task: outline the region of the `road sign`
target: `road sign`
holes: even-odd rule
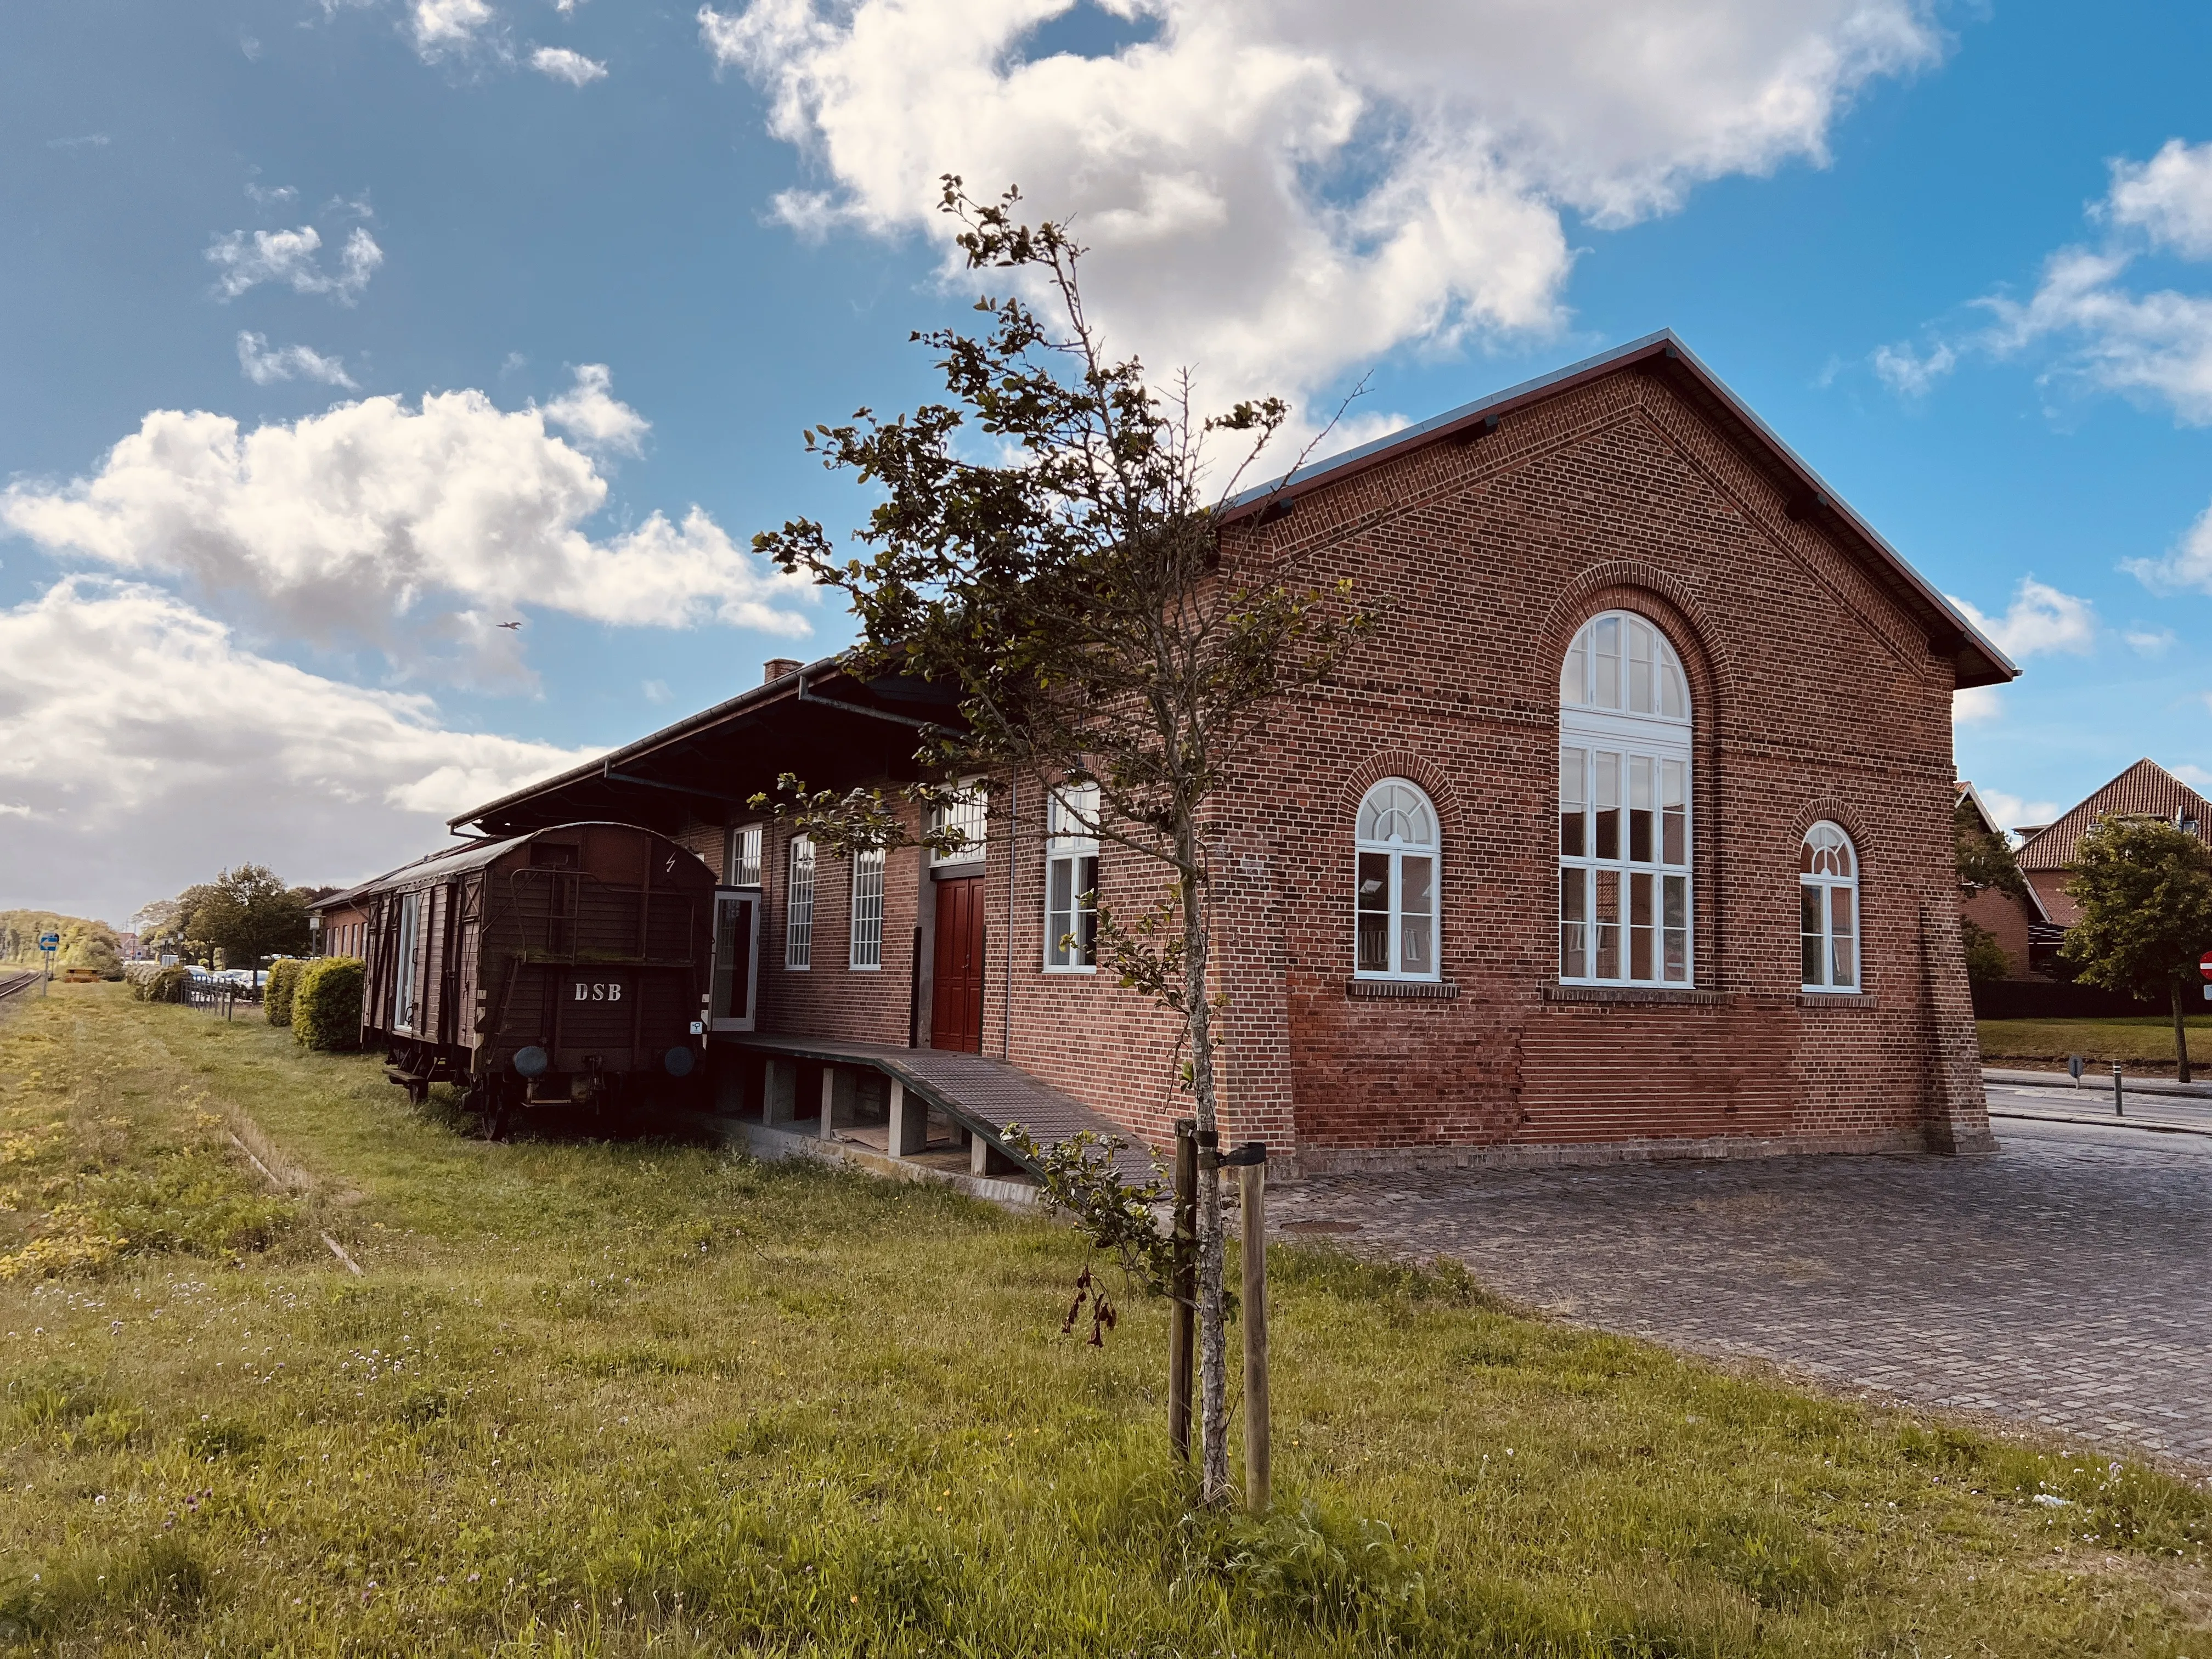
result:
[[[2200,957],[2199,965],[2201,974],[2208,980],[2212,980],[2212,951],[2209,951]]]
[[[59,939],[58,933],[49,932],[42,934],[39,941],[40,950],[50,954],[58,949]]]

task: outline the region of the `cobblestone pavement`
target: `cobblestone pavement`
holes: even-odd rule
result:
[[[1836,1384],[1877,1389],[1918,1404],[1984,1411],[2104,1442],[2126,1442],[2212,1466],[2212,1136],[2000,1120],[2001,1153],[1990,1158],[1844,1158],[1321,1177],[1272,1192],[1269,1220],[1291,1235],[1331,1235],[1357,1250],[1407,1257],[1455,1256],[1495,1290],[1572,1320],[1714,1354],[1760,1357]]]

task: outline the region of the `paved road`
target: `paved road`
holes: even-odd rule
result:
[[[1279,1189],[1270,1218],[1290,1231],[1333,1233],[1354,1249],[1402,1256],[1455,1256],[1504,1293],[1575,1320],[1707,1352],[1762,1357],[1833,1383],[1879,1389],[1921,1404],[1968,1408],[2212,1464],[2212,1135],[2008,1118],[1996,1121],[2002,1151],[1990,1158],[1797,1158],[1530,1171],[1327,1176]],[[1990,1088],[1992,1109],[2047,1110],[2027,1092]]]

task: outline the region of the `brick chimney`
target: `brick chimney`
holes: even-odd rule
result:
[[[799,659],[777,658],[769,659],[764,665],[763,684],[769,683],[799,672],[805,665]]]

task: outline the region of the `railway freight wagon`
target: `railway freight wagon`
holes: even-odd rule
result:
[[[651,1096],[679,1095],[697,1085],[708,1031],[750,1029],[757,956],[757,893],[717,889],[714,874],[694,853],[636,826],[588,822],[476,844],[402,867],[358,891],[368,916],[362,1042],[385,1049],[387,1075],[419,1103],[435,1081],[456,1085],[493,1136],[520,1110],[541,1106],[585,1107],[613,1117]]]

